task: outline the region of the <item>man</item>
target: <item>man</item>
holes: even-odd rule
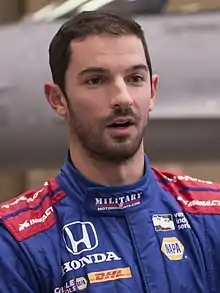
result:
[[[149,114],[153,108],[158,84],[158,77],[153,74],[147,45],[141,27],[131,19],[113,13],[95,12],[87,12],[79,15],[63,25],[52,40],[49,51],[53,82],[45,83],[45,93],[48,103],[57,114],[64,118],[67,123],[69,150],[67,159],[59,174],[54,178],[47,180],[40,190],[30,191],[6,202],[0,206],[1,227],[0,234],[0,292],[45,293],[82,292],[101,293],[127,292],[150,293],[220,293],[220,185],[186,176],[179,176],[169,173],[161,173],[151,168],[148,159],[144,154],[143,138],[148,122]]]

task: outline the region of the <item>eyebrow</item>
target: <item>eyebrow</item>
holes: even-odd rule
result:
[[[89,67],[84,69],[77,74],[78,77],[81,77],[85,75],[85,74],[98,73],[109,73],[110,71],[109,69],[102,67]],[[143,70],[147,72],[149,71],[149,69],[147,65],[143,64],[137,64],[130,67],[125,70],[127,72],[137,70]]]
[[[149,70],[149,69],[147,65],[143,64],[136,64],[138,65],[134,65],[126,70],[127,71],[142,70],[146,71],[147,73]]]

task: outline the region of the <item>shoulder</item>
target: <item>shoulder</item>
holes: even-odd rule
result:
[[[39,189],[34,190],[30,190],[13,198],[8,201],[1,204],[0,207],[0,221],[10,232],[19,242],[26,239],[50,228],[56,221],[53,206],[65,197],[65,193],[59,186],[55,178],[51,178],[45,182],[43,186]]]
[[[208,180],[199,179],[185,174],[176,174],[171,172],[165,171],[159,171],[153,168],[152,169],[155,175],[162,188],[168,191],[172,194],[179,204],[183,210],[190,213],[207,214],[220,214],[220,183],[215,182]]]

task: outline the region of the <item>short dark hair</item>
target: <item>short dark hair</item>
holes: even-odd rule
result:
[[[103,34],[119,36],[122,35],[136,35],[142,42],[145,53],[147,64],[149,68],[150,78],[152,83],[152,69],[150,57],[147,44],[144,35],[144,33],[140,25],[128,16],[118,14],[114,12],[98,11],[91,11],[87,12],[83,12],[72,18],[63,24],[52,39],[49,48],[49,61],[53,80],[66,95],[65,86],[65,75],[69,64],[71,53],[70,46],[70,42],[75,39],[83,38],[92,35],[99,35]]]

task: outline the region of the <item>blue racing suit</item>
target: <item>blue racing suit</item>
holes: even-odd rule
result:
[[[107,187],[98,185],[85,179],[74,167],[68,157],[59,174],[54,178],[48,180],[41,189],[27,192],[2,204],[0,208],[0,292],[21,293],[68,293],[72,292],[99,293],[216,293],[220,293],[220,185],[209,181],[204,181],[188,176],[156,171],[150,167],[147,157],[145,159],[145,174],[139,182],[130,185],[117,187]]]

